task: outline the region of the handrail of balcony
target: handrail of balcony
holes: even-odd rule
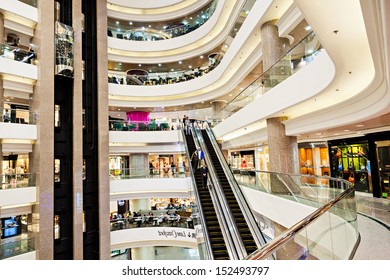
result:
[[[190,177],[190,174],[181,166],[177,167],[173,167],[173,173],[171,165],[167,165],[166,167],[162,167],[159,169],[153,168],[133,168],[111,169],[109,170],[109,174],[110,180],[118,180],[133,179],[148,178],[152,179],[171,178],[183,178]],[[188,163],[185,165],[188,166]]]
[[[117,119],[119,120],[109,120],[109,130],[112,131],[164,131],[175,130],[173,125],[173,130],[170,126],[168,122],[146,121],[131,121],[121,120]]]
[[[0,118],[0,122],[8,123],[29,124],[36,124],[37,118],[37,114],[34,112],[30,112],[29,110],[23,109],[4,109],[0,107],[0,111],[1,113]]]
[[[35,250],[35,238],[33,237],[29,237],[29,238],[13,241],[8,242],[4,240],[0,244],[0,260],[5,259],[19,255],[30,252]]]
[[[0,186],[0,190],[11,189],[20,188],[35,187],[36,185],[36,174],[34,173],[12,173],[7,170],[5,170],[6,174],[0,174],[1,182]]]
[[[20,46],[16,46],[5,44],[0,44],[0,57],[25,63],[32,64],[33,64],[36,57],[36,55],[34,51],[29,47],[18,45]]]
[[[121,39],[133,41],[153,41],[164,40],[173,38],[181,36],[189,33],[197,29],[207,22],[209,18],[213,15],[217,5],[218,0],[214,0],[206,9],[207,10],[202,10],[181,19],[176,19],[177,23],[172,26],[165,26],[161,29],[154,28],[146,24],[144,24],[148,26],[141,26],[133,27],[134,22],[131,22],[130,28],[126,27],[122,28],[118,25],[114,27],[108,27],[108,36],[113,38],[115,34],[117,39]]]

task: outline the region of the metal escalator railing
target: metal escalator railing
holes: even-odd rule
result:
[[[264,246],[267,242],[258,225],[249,206],[247,201],[244,196],[240,188],[219,147],[217,143],[214,134],[206,122],[205,129],[203,135],[209,139],[209,144],[215,152],[215,157],[216,163],[219,163],[223,172],[227,179],[231,190],[232,191],[241,211],[247,225],[250,231],[252,237],[258,248]],[[255,248],[253,251],[253,246],[249,246],[246,251],[249,254],[256,250]],[[250,244],[250,237],[246,235],[246,242]]]
[[[202,149],[205,153],[205,157],[206,163],[212,175],[212,179],[214,183],[218,198],[224,210],[225,216],[229,224],[229,229],[237,251],[239,259],[243,259],[248,254],[247,251],[249,247],[251,252],[255,251],[257,247],[253,239],[251,240],[249,231],[234,196],[229,187],[227,187],[228,183],[223,173],[219,170],[219,166],[215,165],[213,158],[214,156],[207,146],[200,129],[195,128],[195,133]]]
[[[202,206],[200,203],[200,199],[199,194],[196,189],[196,181],[194,177],[195,176],[191,176],[193,188],[194,196],[196,198],[197,204],[198,209],[197,214],[200,221],[200,224],[202,228],[202,231],[204,239],[204,247],[206,247],[202,250],[204,253],[204,259],[212,260],[213,258],[212,249],[210,244],[210,240],[209,233],[206,226],[206,221],[203,212]],[[183,129],[182,131],[181,129],[185,149],[188,160],[189,159],[191,155],[188,146],[186,136]],[[194,174],[192,168],[191,164],[189,164],[189,168],[190,174]]]
[[[200,172],[195,172],[190,165],[190,169],[193,175],[194,174],[193,178],[196,196],[201,210],[204,223],[202,226],[207,235],[208,241],[208,248],[212,255],[212,259],[219,260],[238,259],[237,253],[229,232],[229,227],[226,221],[220,204],[212,187],[210,190],[201,188],[202,184],[202,180]],[[186,147],[187,147],[188,155],[191,155],[197,148],[195,141],[192,135],[194,135],[192,130],[192,134],[184,136]]]

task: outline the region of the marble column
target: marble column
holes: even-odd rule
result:
[[[130,211],[133,212],[138,212],[141,210],[145,210],[149,211],[151,210],[151,206],[150,199],[133,199],[131,200],[130,201]]]
[[[212,106],[212,112],[213,122],[216,122],[212,125],[215,125],[221,122],[224,117],[224,115],[223,113],[217,114],[221,111],[226,104],[228,102],[225,100],[215,100],[210,102]],[[218,114],[218,117],[217,115]]]
[[[276,85],[280,82],[287,78],[291,73],[291,60],[289,56],[285,57],[280,61],[276,65],[275,63],[286,54],[290,47],[289,40],[286,38],[279,38],[278,28],[275,24],[276,20],[272,20],[274,21],[269,21],[263,24],[261,28],[262,46],[263,68],[265,72],[264,77],[264,87],[272,87]]]
[[[74,37],[74,75],[73,98],[73,260],[83,260],[83,173],[83,137],[82,114],[83,105],[82,104],[83,93],[82,88],[82,73],[83,69],[82,58],[82,0],[73,0],[72,6]]]
[[[149,172],[149,155],[146,153],[138,154],[130,154],[129,159],[130,172],[130,176],[140,177],[144,177],[148,176]]]
[[[3,82],[3,78],[0,74],[0,115],[1,113],[0,117],[3,118],[4,113],[3,109],[4,103],[4,95]],[[2,163],[3,159],[2,144],[0,141],[0,174],[3,174],[3,167]],[[2,14],[0,12],[0,36],[1,34],[1,18]]]
[[[36,173],[37,187],[37,204],[33,206],[33,213],[32,218],[33,228],[36,229],[35,236],[35,240],[38,259],[43,260],[53,259],[54,251],[54,144],[54,64],[55,60],[54,55],[54,0],[38,0],[38,22],[35,29],[34,37],[32,43],[36,46],[35,51],[37,55],[36,63],[38,67],[38,79],[34,87],[34,94],[30,104],[30,111],[37,114],[37,140],[33,146],[30,161],[30,167],[31,173]]]
[[[98,63],[97,61],[98,97],[98,151],[99,165],[98,169],[99,179],[99,237],[100,259],[105,260],[110,259],[110,223],[108,217],[110,209],[109,178],[109,153],[108,120],[108,85],[107,81],[108,71],[108,62],[107,51],[108,47],[107,38],[107,1],[97,0],[96,5],[97,31],[97,51]]]
[[[287,117],[276,117],[267,119],[267,129],[268,141],[269,155],[270,171],[274,172],[283,173],[291,173],[298,174],[299,168],[299,161],[297,139],[295,136],[286,136],[285,127],[283,121],[287,120]],[[280,180],[276,178],[271,178],[271,188],[272,192],[283,192],[281,193],[289,192],[284,184],[279,184]],[[293,188],[294,184],[292,183],[289,187]]]

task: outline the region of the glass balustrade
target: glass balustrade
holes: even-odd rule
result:
[[[169,211],[173,214],[165,214],[168,212],[165,210],[161,211],[154,211],[153,216],[148,215],[134,216],[129,216],[125,218],[119,218],[110,220],[110,227],[111,231],[115,231],[119,230],[139,228],[156,227],[167,227],[190,228],[194,228],[193,220],[190,213],[186,217],[179,215],[173,213],[176,211]],[[187,209],[182,209],[181,212],[186,210]]]
[[[241,92],[220,111],[213,117],[213,126],[219,123],[244,107],[253,101],[260,97],[298,71],[314,60],[318,54],[322,51],[322,47],[319,42],[317,37],[314,32],[311,32],[290,50],[272,66],[250,84],[244,88]]]
[[[0,57],[25,63],[32,64],[33,64],[34,61],[36,57],[36,55],[34,51],[28,47],[24,46],[12,46],[5,44],[0,44]]]
[[[154,41],[170,39],[187,34],[197,29],[207,22],[214,12],[218,1],[214,0],[206,7],[181,19],[177,19],[173,22],[164,24],[160,23],[148,23],[115,21],[115,23],[109,20],[108,32],[108,36],[126,40],[137,41]]]
[[[36,113],[30,111],[25,109],[12,109],[0,108],[0,112],[2,112],[2,114],[0,117],[0,122],[10,123],[27,124],[36,124],[37,117]]]
[[[352,256],[359,241],[359,236],[357,228],[357,220],[356,204],[353,186],[350,182],[341,179],[306,175],[297,175],[258,171],[252,176],[245,169],[239,174],[235,175],[238,182],[243,188],[248,188],[302,204],[314,208],[313,212],[302,220],[295,222],[294,226],[284,231],[279,231],[284,226],[279,226],[278,231],[274,229],[270,232],[281,232],[262,248],[247,258],[252,259],[268,259],[273,258],[281,260],[299,260],[303,259],[313,260],[318,259],[322,260],[333,259],[337,260],[348,259]],[[277,221],[271,221],[275,228]]]
[[[35,241],[33,236],[29,238],[19,240],[11,241],[2,240],[2,243],[0,243],[0,259],[4,259],[16,256],[22,254],[30,252],[35,250]]]
[[[178,127],[172,126],[167,122],[145,121],[137,121],[115,120],[109,120],[109,130],[114,131],[161,131],[176,130],[174,129]]]
[[[18,0],[18,1],[34,7],[37,7],[37,2],[39,1],[35,0]]]
[[[26,173],[20,173],[18,174],[0,174],[1,182],[0,189],[4,190],[7,189],[20,188],[35,187],[36,185],[36,174]]]
[[[154,168],[153,169],[149,168],[134,168],[112,169],[109,170],[109,174],[110,180],[138,179],[141,178],[183,178],[191,176],[187,170],[184,170],[184,166],[178,166],[172,167],[168,163],[166,166],[162,166],[158,169]],[[185,164],[188,166],[188,163]]]

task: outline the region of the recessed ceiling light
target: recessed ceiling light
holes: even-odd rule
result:
[[[135,109],[138,107],[133,107]]]
[[[148,25],[149,28],[151,28],[151,25]]]
[[[138,64],[139,67],[143,66],[141,65],[143,64]]]
[[[160,63],[157,65],[161,67],[161,63]]]
[[[119,21],[116,21],[116,24],[119,25]]]
[[[189,64],[188,68],[192,69],[192,66],[190,65]]]
[[[365,125],[361,124],[357,124],[356,127],[363,127]]]
[[[174,70],[175,69],[171,69],[172,73]]]
[[[311,30],[313,28],[310,26],[306,26],[304,29],[307,31]]]
[[[334,136],[337,136],[341,134],[335,133]]]
[[[133,23],[131,22],[129,22],[129,25],[133,25]]]
[[[119,65],[122,65],[122,63],[119,63]]]
[[[182,61],[177,62],[180,64],[182,64]]]
[[[203,103],[204,103],[204,101],[200,102]]]
[[[245,89],[243,88],[242,86],[240,89],[241,91]]]
[[[345,129],[344,132],[349,132],[351,130]]]
[[[191,17],[188,19],[192,20],[194,18]]]
[[[199,57],[202,59],[205,57],[202,55]]]
[[[232,94],[229,94],[229,96],[232,96]]]
[[[119,111],[122,111],[120,110],[122,109],[118,108]]]
[[[322,135],[322,133],[316,133],[317,136]]]

